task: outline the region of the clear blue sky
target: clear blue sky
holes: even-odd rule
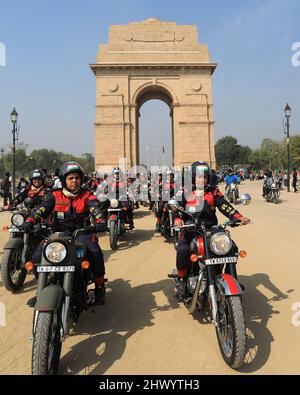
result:
[[[300,133],[300,68],[292,65],[291,58],[293,54],[291,47],[294,42],[300,42],[300,0],[231,0],[227,1],[175,0],[112,0],[108,1],[96,0],[0,0],[0,41],[6,45],[6,67],[0,67],[0,147],[11,143],[11,127],[9,115],[14,105],[20,116],[20,139],[29,145],[29,150],[39,147],[47,147],[77,154],[94,151],[95,78],[88,65],[95,61],[99,43],[107,43],[109,24],[127,24],[132,21],[139,21],[152,17],[181,24],[197,24],[200,42],[208,44],[212,60],[219,65],[213,76],[213,91],[216,139],[228,134],[236,136],[241,144],[257,147],[263,137],[282,138],[282,111],[287,101],[292,106],[291,133]],[[143,145],[147,145],[147,132],[152,130],[154,118],[169,158],[170,126],[167,107],[164,103],[152,101],[142,107],[141,129]],[[145,162],[145,151],[141,155]]]

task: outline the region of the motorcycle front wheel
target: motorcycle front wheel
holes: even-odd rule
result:
[[[232,202],[235,206],[237,202],[237,196],[235,192],[233,194],[233,199],[232,197],[233,202]]]
[[[110,224],[110,246],[112,250],[115,250],[117,247],[117,231],[118,231],[117,227],[117,223],[115,221],[111,221]]]
[[[36,312],[38,315],[33,339],[32,358],[32,375],[53,375],[57,374],[61,351],[62,344],[60,338],[59,311],[52,311],[50,312]]]
[[[2,280],[4,285],[6,289],[12,292],[16,292],[23,286],[27,273],[26,269],[22,268],[21,267],[22,251],[22,247],[11,249],[5,249],[3,254],[2,265]]]
[[[224,360],[231,368],[236,369],[240,368],[243,364],[246,352],[246,328],[244,314],[240,296],[226,296],[220,295],[218,299],[218,312],[217,317],[218,325],[216,328],[216,332],[221,353]]]

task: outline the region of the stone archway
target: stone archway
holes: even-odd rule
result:
[[[167,104],[170,110],[172,137],[172,163],[174,166],[174,146],[173,109],[173,105],[174,101],[171,93],[164,87],[157,85],[152,85],[152,84],[142,88],[134,97],[133,100],[136,106],[135,109],[135,124],[133,130],[137,131],[133,136],[133,151],[135,158],[135,163],[139,165],[140,163],[139,142],[140,138],[139,123],[140,113],[140,109],[144,103],[145,103],[149,100],[160,100]]]
[[[138,123],[139,109],[144,102],[151,99],[160,99],[169,105],[172,118],[173,152],[173,165],[180,166],[200,159],[208,162],[215,168],[214,137],[214,124],[212,106],[211,77],[216,67],[216,63],[211,63],[207,46],[198,42],[198,34],[196,26],[182,26],[172,22],[163,22],[153,17],[145,21],[122,26],[111,26],[109,32],[109,44],[100,45],[96,63],[90,66],[96,77],[96,148],[95,152],[96,168],[100,170],[106,166],[116,166],[119,162],[119,158],[126,158],[129,167],[139,164],[139,142]]]

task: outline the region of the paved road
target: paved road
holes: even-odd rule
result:
[[[276,206],[261,199],[261,182],[247,182],[240,186],[241,192],[249,192],[252,196],[252,204],[240,210],[252,219],[253,224],[232,230],[232,236],[240,248],[248,250],[248,258],[239,262],[240,281],[245,285],[244,305],[249,338],[248,343],[249,348],[244,366],[239,372],[232,371],[223,361],[218,348],[214,327],[200,313],[190,316],[185,308],[177,303],[174,297],[173,281],[166,277],[175,265],[175,251],[172,245],[164,242],[163,238],[154,233],[154,216],[147,211],[140,210],[136,212],[136,229],[124,236],[116,252],[110,251],[107,236],[102,237],[100,241],[105,255],[108,284],[107,302],[105,306],[98,306],[83,314],[78,325],[63,345],[60,369],[60,374],[241,374],[280,374],[300,374],[300,327],[292,324],[293,311],[292,306],[299,301],[300,312],[300,264],[299,259],[300,194],[282,192],[282,202]],[[0,301],[6,305],[6,327],[0,327],[0,374],[30,374],[31,354],[31,330],[32,310],[26,306],[26,300],[35,293],[35,279],[30,275],[22,292],[13,296],[5,290],[0,280]],[[10,220],[7,213],[0,213],[0,228]],[[0,252],[8,235],[0,232]],[[300,322],[300,314],[294,317],[295,323]],[[226,219],[220,214],[221,221]]]

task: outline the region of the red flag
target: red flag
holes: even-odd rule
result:
[[[164,155],[165,152],[164,145],[162,148],[162,152]]]

